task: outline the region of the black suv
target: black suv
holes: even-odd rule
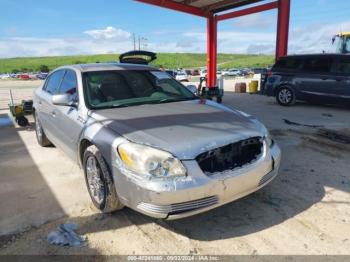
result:
[[[269,96],[275,96],[277,101],[281,105],[286,106],[294,104],[297,99],[319,104],[337,104],[350,105],[350,55],[326,54],[316,54],[314,55],[296,55],[283,57],[279,59],[268,74],[269,75],[265,86],[264,93]]]

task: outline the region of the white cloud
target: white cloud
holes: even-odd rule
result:
[[[330,52],[334,51],[334,46],[332,46],[331,41],[332,37],[337,33],[338,28],[345,28],[350,29],[350,21],[334,24],[313,24],[308,26],[300,27],[296,28],[290,32],[290,53],[320,53],[323,51]]]
[[[133,47],[130,38],[131,34],[128,32],[121,29],[117,29],[111,26],[109,26],[101,30],[90,30],[83,32],[91,37],[59,38],[45,38],[23,37],[16,37],[0,38],[0,57],[39,56],[56,56],[67,55],[90,54],[117,53],[128,51]]]
[[[86,34],[94,38],[95,39],[113,39],[121,41],[126,41],[130,39],[131,35],[132,34],[128,32],[121,29],[117,29],[111,26],[109,26],[104,29],[89,30],[84,32]]]
[[[220,31],[218,34],[218,51],[222,53],[247,53],[247,48],[251,42],[263,44],[269,44],[273,43],[276,37],[274,33],[265,33],[263,32],[259,33],[235,31]],[[207,37],[205,32],[187,32],[183,34],[184,39],[181,41],[191,42],[193,47],[192,50],[202,50],[202,52],[206,52],[206,37]]]
[[[131,50],[134,46],[129,32],[109,26],[101,30],[89,30],[83,33],[88,35],[72,38],[38,38],[22,37],[0,38],[0,57],[35,56],[47,56],[66,55],[89,54],[119,53]],[[350,21],[339,24],[319,24],[307,25],[292,29],[290,33],[289,54],[300,53],[319,53],[323,50],[328,51],[332,51],[331,38],[336,32],[337,28],[350,29]],[[274,32],[252,32],[241,30],[219,31],[218,38],[218,51],[222,53],[233,53],[274,54],[275,50],[275,42],[276,36]],[[206,32],[204,31],[187,31],[177,34],[169,34],[168,38],[162,35],[162,38],[155,40],[150,39],[147,44],[147,49],[156,52],[187,52],[202,53],[206,52]]]
[[[4,57],[49,56],[74,55],[83,54],[93,54],[114,53],[118,53],[128,51],[132,48],[132,43],[128,41],[102,40],[79,38],[40,38],[18,37],[14,37],[12,38],[8,38],[0,39],[0,57]]]
[[[235,27],[244,28],[253,28],[260,27],[260,28],[274,25],[276,22],[275,16],[267,16],[263,14],[259,13],[257,13],[255,14],[249,15],[236,18],[233,23]]]

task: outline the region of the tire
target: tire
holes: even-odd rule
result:
[[[292,88],[286,86],[284,87],[279,88],[276,94],[276,100],[279,105],[284,106],[289,106],[295,104],[296,101],[295,94]]]
[[[222,97],[217,97],[217,103],[222,103]]]
[[[37,140],[39,145],[43,147],[47,147],[52,145],[52,144],[48,138],[47,138],[39,120],[37,112],[35,111],[34,117],[35,123],[35,128]]]
[[[16,121],[19,126],[24,127],[28,126],[29,124],[29,122],[27,118],[23,116],[16,118]]]
[[[114,211],[122,209],[124,206],[120,201],[117,195],[113,179],[106,163],[99,150],[95,145],[91,145],[85,150],[83,158],[83,165],[86,185],[90,196],[93,203],[95,207],[103,213],[110,213]]]

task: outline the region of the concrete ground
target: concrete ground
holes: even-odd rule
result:
[[[302,103],[287,108],[278,106],[272,98],[254,95],[227,92],[223,103],[258,117],[270,130],[283,152],[283,159],[279,176],[267,187],[249,196],[209,212],[185,219],[174,221],[165,221],[149,218],[126,208],[111,215],[99,215],[91,206],[81,170],[73,163],[57,148],[41,148],[36,144],[34,127],[24,128],[15,127],[8,121],[6,109],[0,112],[0,254],[260,254],[350,254],[350,174],[349,170],[350,148],[350,133],[349,108],[307,105]],[[59,247],[47,245],[46,235],[58,225],[68,221],[77,222],[80,227],[78,232],[87,236],[89,240],[87,246],[82,248]],[[14,90],[22,95],[31,93],[33,87],[24,88],[13,85]],[[0,92],[7,88],[0,85]]]

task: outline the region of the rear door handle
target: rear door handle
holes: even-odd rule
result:
[[[56,117],[56,112],[54,111],[52,111],[51,114],[53,117]]]

